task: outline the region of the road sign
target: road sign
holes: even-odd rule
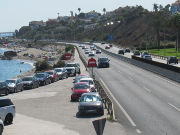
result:
[[[114,39],[113,36],[114,35],[109,35],[108,38],[108,40],[112,41]]]
[[[66,54],[65,55],[66,60],[70,60],[71,58],[71,54],[68,53]]]
[[[95,67],[96,65],[96,60],[94,58],[90,58],[88,61],[88,66],[91,67]]]
[[[106,121],[106,118],[102,118],[104,119],[96,120],[92,122],[94,127],[97,134],[98,135],[103,135],[103,133]]]

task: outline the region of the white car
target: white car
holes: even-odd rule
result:
[[[4,125],[2,120],[0,118],[0,135],[2,135],[4,129]]]
[[[2,120],[4,123],[5,124],[11,124],[13,121],[14,116],[15,118],[15,106],[10,99],[1,97],[0,100],[0,116]]]
[[[84,78],[80,79],[80,82],[88,82],[91,88],[95,88],[95,84],[92,78]]]
[[[144,59],[152,61],[152,57],[149,55],[144,55],[143,57]]]
[[[88,56],[91,57],[95,56],[95,55],[94,51],[90,51]]]

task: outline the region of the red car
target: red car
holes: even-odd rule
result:
[[[108,45],[104,48],[106,49],[110,49],[110,46]]]
[[[55,82],[59,80],[59,75],[57,74],[58,73],[53,70],[49,70],[49,71],[44,72],[47,73],[50,75],[51,82]]]
[[[72,89],[71,101],[76,101],[80,98],[83,93],[85,93],[92,92],[92,91],[88,82],[77,82],[79,83],[75,83],[73,88]]]

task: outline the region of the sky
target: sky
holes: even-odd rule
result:
[[[74,13],[78,13],[78,8],[81,8],[82,13],[83,12],[88,12],[94,10],[101,13],[103,8],[106,8],[107,11],[111,11],[116,9],[119,7],[132,6],[141,5],[145,8],[149,10],[153,10],[153,4],[155,3],[160,4],[164,6],[168,4],[171,4],[175,2],[175,0],[0,0],[0,32],[14,32],[16,28],[18,30],[23,26],[28,26],[30,21],[42,21],[40,20],[46,21],[49,19],[57,18],[58,14],[56,13],[60,13],[60,16],[70,16],[70,11],[73,11]]]

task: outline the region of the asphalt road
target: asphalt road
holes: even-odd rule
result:
[[[108,56],[110,59],[110,68],[95,69],[95,71],[98,75],[98,77],[102,79],[107,87],[111,92],[116,101],[120,104],[127,113],[129,117],[126,116],[127,121],[122,121],[121,116],[122,112],[115,112],[117,117],[122,124],[130,128],[131,127],[136,130],[137,133],[145,135],[180,135],[180,97],[180,85],[172,81],[170,81],[155,74],[142,69],[127,63],[115,58]],[[82,49],[80,49],[83,56],[87,59],[89,58],[84,54]],[[106,55],[105,53],[101,55]]]

